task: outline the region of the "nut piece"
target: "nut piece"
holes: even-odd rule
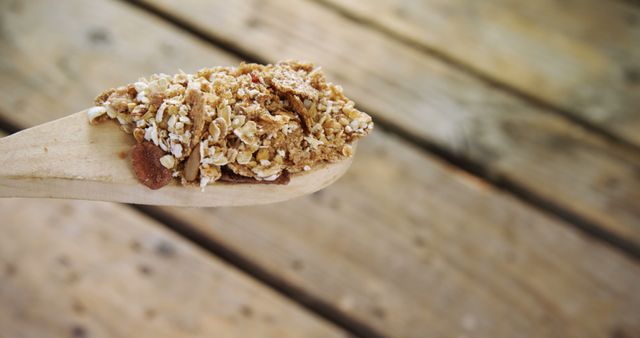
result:
[[[198,90],[193,89],[189,89],[186,94],[185,101],[192,106],[190,112],[189,110],[189,115],[194,124],[193,139],[192,144],[195,144],[200,141],[200,139],[204,130],[205,123],[204,100],[202,93]]]
[[[150,142],[146,141],[132,146],[131,153],[132,165],[136,176],[141,183],[154,190],[158,189],[168,184],[172,178],[170,170],[166,168],[161,164],[160,159],[164,154],[164,151],[159,147]]]
[[[198,143],[193,149],[189,157],[185,163],[184,170],[184,178],[190,182],[195,180],[197,176],[199,170],[200,160],[200,152],[199,150],[200,146]]]
[[[143,129],[139,128],[135,128],[133,132],[133,135],[136,141],[139,143],[143,142],[144,140],[145,131]]]
[[[175,165],[176,160],[174,159],[176,158],[171,155],[166,155],[160,158],[160,162],[164,167],[168,169],[172,169]]]
[[[345,144],[342,149],[342,154],[346,157],[351,157],[353,154],[353,149],[351,145]]]
[[[87,110],[87,113],[89,120],[90,123],[95,124],[99,122],[100,120],[99,118],[103,116],[103,115],[107,113],[107,111],[106,107],[99,106],[95,106]]]

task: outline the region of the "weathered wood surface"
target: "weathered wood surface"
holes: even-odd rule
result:
[[[348,94],[377,117],[393,122],[407,131],[436,143],[454,153],[470,158],[486,167],[493,173],[504,176],[545,199],[603,226],[607,229],[640,245],[640,207],[636,201],[640,201],[640,154],[613,145],[554,114],[531,106],[527,103],[414,49],[353,22],[318,4],[308,1],[277,1],[267,2],[235,1],[205,1],[189,0],[178,2],[163,0],[144,0],[162,10],[177,16],[213,36],[232,43],[249,52],[271,61],[288,58],[309,59],[321,64],[335,81],[343,83]]]
[[[633,143],[640,146],[640,54],[640,7],[625,1],[577,0],[564,1],[554,0],[527,1],[511,0],[476,1],[472,0],[430,0],[426,1],[386,0],[323,0],[353,16],[376,25],[400,38],[442,53],[481,73],[569,112],[580,118],[588,120]]]
[[[94,202],[47,200],[1,199],[0,212],[3,216],[0,233],[0,337],[70,337],[74,338],[125,337],[274,337],[344,337],[343,333],[330,324],[306,312],[291,302],[210,255],[201,251],[129,208],[118,205]]]
[[[466,335],[470,337],[603,337],[616,330],[637,329],[640,322],[640,267],[599,244],[580,235],[563,223],[533,211],[472,177],[452,173],[452,168],[437,162],[408,145],[378,131],[362,143],[351,170],[338,183],[314,196],[272,206],[232,209],[170,210],[172,214],[187,220],[200,231],[240,252],[298,286],[306,288],[387,334],[399,337],[451,336]]]
[[[541,214],[476,179],[459,172],[415,148],[378,130],[361,144],[352,169],[342,180],[317,195],[277,205],[254,208],[215,209],[161,209],[165,212],[186,220],[188,225],[241,254],[272,273],[339,308],[390,337],[461,336],[599,337],[636,330],[640,319],[639,266],[610,247],[585,237],[563,222]],[[229,64],[237,61],[152,17],[119,2],[93,2],[91,7],[79,2],[61,2],[56,10],[46,9],[48,16],[40,16],[38,2],[30,2],[10,28],[33,41],[43,41],[47,55],[32,55],[27,44],[3,49],[1,79],[13,78],[14,86],[1,87],[0,112],[14,112],[16,100],[32,109],[20,109],[21,115],[1,114],[25,127],[81,108],[88,96],[106,87],[129,81],[132,77],[159,71],[170,72],[179,67],[189,71],[206,64]],[[57,27],[55,46],[46,46],[52,27]],[[175,54],[164,52],[166,40],[176,47]],[[78,20],[73,22],[55,20],[70,13]],[[20,29],[19,23],[39,18],[39,25],[27,24]],[[56,67],[56,60],[65,60],[66,70]],[[140,41],[130,31],[146,32]],[[108,27],[121,19],[127,26]],[[27,72],[31,67],[42,70],[36,73]]]

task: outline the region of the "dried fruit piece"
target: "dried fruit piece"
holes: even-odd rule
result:
[[[144,141],[144,142],[134,145],[131,150],[132,165],[134,170],[135,175],[141,183],[154,190],[161,188],[170,182],[172,178],[170,170],[166,168],[161,164],[160,160],[165,154],[161,148],[148,141]]]

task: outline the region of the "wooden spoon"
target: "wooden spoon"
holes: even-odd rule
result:
[[[158,190],[151,190],[140,183],[134,175],[128,156],[129,149],[135,142],[132,136],[122,131],[115,122],[109,121],[94,125],[89,124],[86,110],[78,113],[22,131],[0,139],[0,155],[3,164],[0,168],[0,197],[38,197],[95,200],[141,204],[181,206],[233,206],[262,204],[283,201],[317,191],[333,183],[346,172],[351,163],[351,158],[292,176],[290,183],[284,185],[216,183],[207,186],[204,191],[195,186],[182,186],[176,181]]]

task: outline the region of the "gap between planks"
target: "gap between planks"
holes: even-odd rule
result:
[[[356,337],[379,338],[387,338],[385,336],[373,328],[350,316],[329,303],[303,290],[288,283],[283,279],[253,263],[248,259],[230,249],[223,244],[199,232],[182,221],[156,207],[148,206],[122,204],[150,218],[197,246],[236,268],[307,310],[325,319]],[[8,134],[12,134],[24,129],[5,119],[0,113],[0,130]]]
[[[539,108],[544,111],[556,114],[568,121],[604,138],[608,141],[633,151],[640,153],[640,147],[627,140],[611,131],[585,119],[579,117],[578,114],[521,90],[511,86],[507,83],[494,78],[459,59],[419,41],[395,32],[381,24],[367,18],[355,15],[347,10],[325,0],[309,0],[325,7],[347,19],[353,22],[373,30],[407,46],[430,56],[479,80],[490,86],[507,93],[520,99],[534,107]],[[618,0],[623,2],[627,2],[640,7],[640,0]],[[135,0],[125,0],[133,2],[150,11],[156,11],[153,9],[148,9],[147,6],[140,4]]]
[[[640,7],[640,0],[617,0],[620,1],[624,3],[630,4],[631,5]]]
[[[406,141],[458,168],[489,183],[498,189],[510,195],[544,213],[549,214],[567,222],[583,233],[591,237],[606,243],[635,260],[640,262],[640,246],[623,237],[608,231],[602,226],[549,200],[544,198],[505,176],[499,174],[482,164],[457,154],[443,147],[420,136],[413,135],[391,122],[380,117],[376,110],[361,103],[360,105],[373,116],[378,127],[397,136]],[[266,64],[268,61],[227,40],[214,37],[203,30],[175,16],[165,12],[151,5],[134,0],[119,0],[125,3],[139,8],[166,21],[197,38],[246,61]],[[518,96],[539,107],[556,112],[588,130],[601,135],[605,138],[624,147],[630,148],[640,153],[640,148],[606,131],[600,129],[596,126],[588,127],[592,124],[572,116],[551,105],[488,78],[474,71],[473,75],[478,74],[491,85]],[[447,60],[442,60],[454,66],[458,65]],[[322,2],[324,0],[313,0]],[[530,102],[529,98],[535,102]]]
[[[357,337],[385,338],[386,336],[364,323],[350,316],[329,303],[298,287],[292,285],[283,279],[252,262],[223,244],[200,232],[183,221],[155,207],[136,205],[131,205],[132,208],[155,220],[189,241],[213,254],[220,259],[230,264],[284,296],[311,312],[331,322],[342,329]]]
[[[13,134],[23,129],[17,125],[10,121],[6,119],[4,115],[0,115],[0,132],[4,132],[8,135]],[[0,135],[0,137],[4,137],[6,135]]]
[[[446,148],[431,142],[422,137],[410,134],[400,127],[376,116],[375,126],[389,133],[395,135],[446,162],[474,176],[486,181],[499,190],[508,194],[541,212],[558,218],[573,226],[578,230],[619,250],[635,260],[640,261],[640,247],[623,237],[606,230],[601,226],[533,192],[515,181],[497,173],[489,167],[456,154]]]

